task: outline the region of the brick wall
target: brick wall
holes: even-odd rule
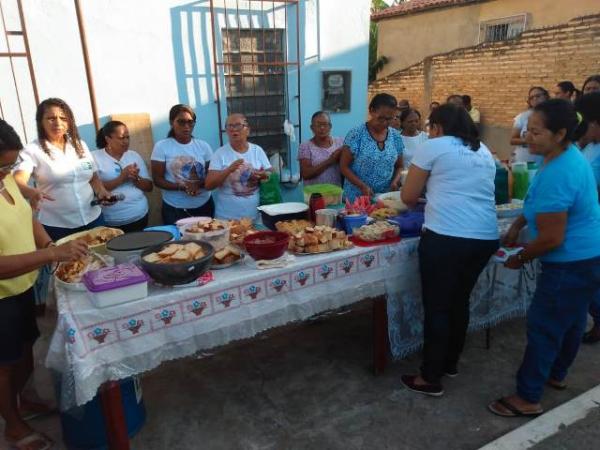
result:
[[[600,14],[574,19],[565,24],[551,27],[526,31],[518,38],[504,42],[482,44],[430,57],[420,63],[372,83],[369,88],[369,98],[380,92],[388,92],[400,99],[407,99],[419,109],[426,112],[430,101],[444,101],[448,95],[455,93],[471,95],[474,104],[480,109],[485,128],[499,128],[510,131],[514,116],[526,108],[527,91],[533,85],[540,85],[551,91],[558,81],[571,80],[580,88],[585,78],[592,74],[600,73]],[[507,143],[498,141],[499,151],[508,151]]]

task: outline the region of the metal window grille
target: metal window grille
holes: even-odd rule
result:
[[[285,119],[292,120],[297,134],[301,136],[299,38],[299,15],[298,0],[210,0],[213,34],[213,57],[217,81],[215,89],[221,142],[225,133],[222,121],[219,82],[223,79],[225,102],[228,114],[238,112],[242,113],[247,117],[250,127],[249,140],[263,147],[269,157],[279,153],[279,161],[290,165],[289,139],[282,129]]]
[[[484,42],[494,42],[506,40],[514,38],[520,35],[525,30],[526,24],[526,14],[489,21],[482,23],[481,28],[482,33],[479,35],[482,37]]]
[[[285,66],[276,63],[285,60],[284,29],[253,30],[247,29],[233,30],[223,29],[223,58],[225,63],[224,70],[228,114],[236,112],[243,112],[249,121],[252,141],[264,148],[269,156],[278,152],[283,154],[287,153],[287,138],[283,131],[282,125],[286,117],[286,79]]]

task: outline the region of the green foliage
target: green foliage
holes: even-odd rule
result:
[[[371,22],[370,26],[369,47],[369,83],[375,80],[378,73],[388,61],[388,58],[384,56],[377,57],[377,42],[378,28],[376,22]],[[371,13],[379,11],[388,7],[388,5],[382,0],[371,0]]]

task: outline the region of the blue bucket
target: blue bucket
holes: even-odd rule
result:
[[[344,216],[342,220],[345,232],[349,235],[353,233],[353,229],[358,228],[367,223],[368,217],[365,213],[364,215],[350,216]]]
[[[97,394],[92,400],[84,405],[65,412],[61,412],[60,416],[63,436],[63,440],[69,450],[106,450],[108,446],[105,428],[105,424],[101,402]],[[137,434],[145,423],[146,415],[144,404],[141,394],[141,389],[137,378],[127,378],[120,382],[123,409],[127,426],[127,431],[130,438]]]

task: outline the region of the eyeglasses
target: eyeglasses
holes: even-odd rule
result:
[[[186,126],[186,125],[191,127],[195,126],[196,121],[194,120],[177,119],[176,122],[178,125],[182,126]]]
[[[327,123],[322,122],[320,123],[315,123],[312,125],[316,128],[331,128],[332,124],[327,122]]]
[[[528,100],[533,100],[539,98],[545,98],[546,96],[547,95],[543,94],[539,93],[541,94],[535,94],[528,97]]]
[[[239,131],[247,127],[247,124],[243,123],[234,123],[232,124],[228,124],[226,125],[226,129],[234,131]]]
[[[395,117],[393,116],[389,117],[385,117],[380,116],[376,117],[376,121],[380,123],[387,123],[391,122]]]
[[[24,162],[22,158],[19,154],[15,162],[6,165],[0,166],[0,172],[2,172],[6,173],[10,172],[14,169],[21,163]]]

